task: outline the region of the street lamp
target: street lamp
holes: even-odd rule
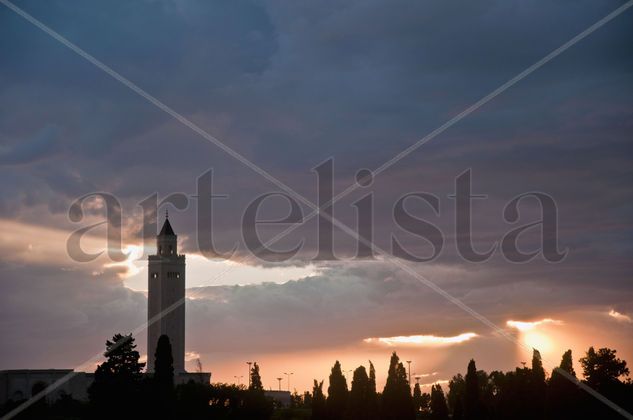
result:
[[[411,368],[410,370],[411,365],[411,361],[409,360],[405,362],[408,364],[408,380],[409,388],[411,385]]]
[[[421,376],[416,376],[414,377],[415,379],[417,384],[419,384],[419,382],[421,378]]]
[[[278,380],[278,388],[280,392],[281,390],[281,382],[283,378],[284,377],[279,377],[275,378]]]
[[[249,361],[247,362],[246,362],[248,366],[248,386],[250,389],[251,377],[251,364],[252,366],[253,362]]]
[[[288,373],[284,372],[284,376],[285,375],[287,376],[288,384],[288,392],[290,392],[290,375],[291,375],[295,374],[292,372]]]

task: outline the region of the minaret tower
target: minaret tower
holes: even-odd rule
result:
[[[149,324],[147,349],[148,353],[147,368],[148,372],[154,372],[154,357],[159,337],[164,334],[169,337],[172,349],[174,374],[184,373],[185,335],[185,255],[177,254],[177,237],[172,228],[166,211],[165,221],[157,238],[157,255],[149,255],[148,266],[148,320]]]

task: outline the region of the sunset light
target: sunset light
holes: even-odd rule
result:
[[[507,326],[514,328],[520,331],[528,331],[533,329],[539,326],[547,324],[553,324],[558,325],[562,324],[562,321],[547,318],[541,320],[535,321],[518,321],[510,320],[506,322]]]
[[[620,321],[628,323],[632,323],[633,319],[629,316],[625,314],[623,314],[612,309],[612,310],[609,311],[608,315],[617,320]]]
[[[288,1],[196,0],[0,0],[0,419],[103,418],[310,420],[522,420],[633,418],[633,49],[633,0],[460,2],[384,0]]]
[[[453,336],[445,337],[430,335],[423,335],[401,336],[390,337],[368,338],[363,340],[367,343],[378,343],[390,346],[399,345],[411,345],[425,347],[447,346],[450,345],[459,344],[470,340],[478,336],[476,333],[468,332]]]

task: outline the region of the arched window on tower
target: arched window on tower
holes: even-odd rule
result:
[[[169,251],[170,255],[173,255],[173,249],[172,245],[169,245]]]

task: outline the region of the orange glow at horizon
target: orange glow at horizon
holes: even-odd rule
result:
[[[476,333],[471,332],[468,332],[457,335],[458,336],[445,337],[430,335],[421,335],[403,336],[385,337],[367,338],[362,341],[368,343],[376,343],[385,344],[389,346],[398,345],[432,346],[442,346],[462,343],[478,336]]]

